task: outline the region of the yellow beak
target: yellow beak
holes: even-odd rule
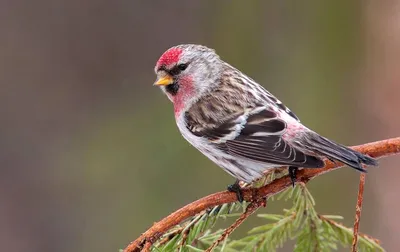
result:
[[[160,85],[164,86],[169,85],[173,83],[173,78],[171,76],[167,75],[157,80],[154,84],[155,85]]]

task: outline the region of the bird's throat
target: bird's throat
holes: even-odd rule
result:
[[[169,94],[173,96],[177,95],[177,93],[180,87],[178,83],[176,81],[171,84],[166,86],[166,90]]]
[[[186,78],[180,78],[178,84],[177,82],[175,87],[175,82],[167,87],[170,90],[166,90],[168,95],[172,101],[174,105],[174,110],[176,118],[185,108],[186,107],[190,106],[190,104],[195,97],[196,94],[192,79],[188,77],[184,77]]]

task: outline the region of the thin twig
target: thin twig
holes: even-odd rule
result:
[[[190,228],[186,230],[185,230],[182,236],[181,242],[180,244],[180,248],[184,247],[189,233],[190,232]],[[182,249],[178,250],[181,251],[181,250]]]
[[[142,250],[142,252],[150,252],[152,244],[150,241],[146,241],[146,242]]]
[[[235,202],[237,201],[236,194],[228,191],[224,191],[209,195],[203,198],[193,202],[183,207],[156,223],[125,248],[124,252],[138,252],[145,243],[147,241],[156,241],[166,232],[171,228],[177,225],[186,219],[199,213],[205,210],[222,204]],[[353,147],[353,149],[367,155],[375,158],[379,158],[400,153],[400,137],[399,137]],[[249,202],[255,200],[254,195],[260,198],[272,196],[284,190],[292,185],[289,176],[283,176],[262,187],[255,189],[250,188],[242,190],[244,199]],[[326,159],[325,163],[325,167],[320,169],[303,169],[298,171],[297,176],[297,180],[305,183],[314,178],[325,173],[332,171],[344,165],[339,162],[334,163]]]
[[[352,252],[357,252],[358,235],[359,229],[359,224],[361,216],[362,207],[363,199],[364,188],[366,176],[365,173],[361,173],[360,176],[359,188],[357,202],[356,208],[356,212],[354,226],[353,231]]]
[[[182,227],[178,228],[180,229],[175,230],[166,236],[155,245],[159,247],[165,244],[171,240],[182,232],[184,228]]]
[[[222,242],[238,227],[252,214],[259,208],[262,206],[265,206],[265,200],[260,199],[250,203],[247,207],[244,213],[242,213],[240,217],[230,226],[226,229],[224,231],[221,235],[205,252],[210,252],[215,248]]]

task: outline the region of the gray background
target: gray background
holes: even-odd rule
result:
[[[158,58],[167,48],[180,43],[200,43],[216,49],[221,57],[257,80],[288,105],[307,126],[332,139],[348,145],[354,145],[399,135],[400,125],[399,109],[400,77],[400,1],[301,1],[254,1],[246,3],[227,1],[154,1],[0,0],[0,245],[2,251],[117,251],[159,219],[185,204],[210,193],[224,189],[233,179],[190,146],[180,135],[175,125],[171,104],[153,84],[155,79],[153,68]],[[389,251],[399,247],[400,204],[398,198],[400,157],[394,157],[381,161],[381,166],[368,173],[361,230],[381,240]],[[343,215],[345,225],[352,225],[359,175],[350,169],[341,169],[318,178],[309,184],[316,199],[318,212]],[[236,231],[235,237],[239,237],[260,220],[253,218]],[[284,206],[272,202],[264,211],[278,214]]]

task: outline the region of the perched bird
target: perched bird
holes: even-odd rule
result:
[[[176,122],[179,129],[184,138],[202,153],[237,179],[235,183],[228,186],[228,190],[236,193],[239,201],[243,200],[240,188],[239,181],[250,183],[263,176],[263,172],[268,169],[287,166],[294,187],[296,179],[296,172],[299,167],[308,168],[319,168],[324,166],[323,157],[334,161],[337,160],[361,172],[366,172],[362,165],[378,165],[376,160],[321,136],[300,123],[298,117],[273,95],[252,79],[222,60],[213,50],[204,46],[191,44],[183,44],[168,49],[158,60],[155,67],[157,78],[155,85],[159,86],[162,90],[173,103]]]

